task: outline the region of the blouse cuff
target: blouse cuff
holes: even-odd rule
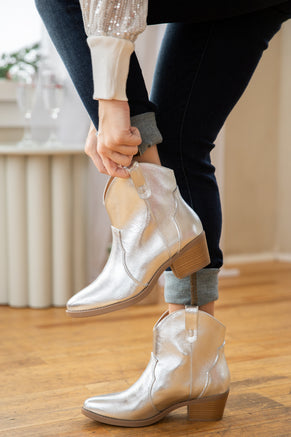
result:
[[[90,48],[91,54],[94,85],[94,89],[93,100],[106,99],[110,100],[113,99],[127,101],[126,90],[126,85],[129,69],[130,57],[134,49],[134,43],[130,40],[107,36],[88,36],[87,41]]]

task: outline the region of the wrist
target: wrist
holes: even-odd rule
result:
[[[119,100],[115,99],[100,99],[98,100],[99,104],[99,108],[108,108],[112,107],[117,108],[129,108],[129,106],[128,101]]]
[[[99,117],[99,127],[105,123],[112,127],[111,128],[119,129],[130,128],[130,110],[129,105],[127,101],[118,100],[114,99],[110,100],[100,99],[99,102],[99,109],[98,113]]]

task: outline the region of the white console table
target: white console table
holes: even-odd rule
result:
[[[41,145],[33,148],[22,149],[13,144],[0,144],[0,303],[18,307],[28,306],[38,308],[52,306],[64,306],[69,297],[86,285],[87,272],[86,267],[86,197],[88,158],[83,152],[83,145],[70,146],[69,148],[45,148]]]

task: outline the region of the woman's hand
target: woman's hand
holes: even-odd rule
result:
[[[91,122],[90,126],[85,145],[85,152],[92,160],[95,166],[96,166],[100,173],[108,174],[105,167],[104,166],[102,160],[97,151],[97,138],[96,133],[97,133],[96,129],[94,125],[91,120]]]
[[[99,124],[98,135],[96,139],[96,131],[93,125],[91,124],[86,143],[85,152],[89,155],[100,172],[113,176],[128,178],[128,171],[124,167],[128,167],[132,161],[132,157],[138,152],[138,146],[142,141],[140,134],[137,128],[130,125],[130,114],[128,102],[115,100],[99,100]]]

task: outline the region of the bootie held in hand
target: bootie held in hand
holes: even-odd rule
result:
[[[96,280],[72,297],[67,304],[67,313],[73,317],[83,317],[106,313],[126,307],[135,303],[143,298],[151,291],[162,272],[170,266],[173,272],[178,278],[182,278],[205,267],[210,262],[206,240],[202,225],[198,216],[186,203],[182,198],[176,183],[174,173],[171,169],[153,164],[135,162],[129,169],[130,177],[126,179],[118,178],[110,178],[104,193],[104,203],[111,221],[112,237],[112,246],[110,255],[103,270]]]
[[[222,418],[229,390],[230,378],[229,371],[224,354],[225,327],[216,319],[205,312],[199,310],[195,307],[187,307],[170,314],[165,313],[156,324],[153,330],[153,351],[148,365],[141,377],[128,389],[122,392],[93,397],[86,400],[82,410],[83,414],[90,418],[100,422],[118,426],[133,427],[140,427],[154,424],[163,418],[171,411],[184,406],[188,406],[188,420],[199,421],[205,421],[218,420]]]

